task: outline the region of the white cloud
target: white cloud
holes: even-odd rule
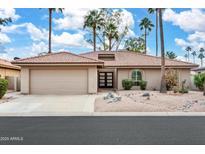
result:
[[[191,42],[198,41],[205,41],[205,32],[201,32],[198,31],[194,32],[194,33],[189,35],[187,39]]]
[[[24,31],[20,28],[25,28],[25,30],[29,33],[31,38],[33,41],[37,41],[46,40],[48,36],[48,31],[45,29],[41,29],[35,26],[34,24],[30,23],[23,23],[21,24],[14,24],[10,26],[0,26],[2,32],[7,33],[21,33]]]
[[[182,61],[187,61],[185,57],[181,56],[177,56],[177,58],[175,59]]]
[[[48,36],[48,31],[44,29],[40,29],[36,27],[36,26],[31,23],[27,23],[26,26],[27,30],[30,35],[32,40],[37,41],[42,40],[46,40]]]
[[[185,47],[189,45],[190,44],[183,39],[177,38],[175,38],[175,43],[180,46],[183,47]]]
[[[128,29],[128,32],[127,37],[131,37],[135,36],[135,34],[133,30],[132,30],[134,26],[135,22],[134,21],[133,14],[130,12],[124,9],[122,9],[121,15],[121,19],[120,19],[121,21],[119,25],[119,29],[118,27],[119,32],[121,32],[121,34],[127,25]]]
[[[54,46],[58,46],[73,47],[89,47],[89,44],[85,41],[83,33],[79,33],[71,34],[67,32],[64,32],[60,35],[54,35],[53,34],[52,39]]]
[[[192,9],[179,12],[180,13],[175,12],[171,9],[166,9],[163,15],[163,20],[168,22],[172,22],[174,26],[175,25],[178,26],[183,30],[188,32],[195,31],[205,31],[205,11],[202,10],[204,9]]]
[[[0,18],[9,18],[9,17],[13,20],[15,21],[20,18],[20,16],[16,14],[16,13],[15,9],[11,8],[0,8]]]
[[[71,8],[67,9],[65,8],[63,11],[63,13],[64,17],[62,18],[57,19],[53,19],[55,26],[56,29],[63,29],[67,30],[68,29],[73,29],[75,30],[83,28],[84,20],[84,16],[87,14],[90,9],[86,8],[81,8],[69,9]]]
[[[10,43],[11,41],[9,37],[5,34],[4,33],[0,33],[0,43],[3,44]]]
[[[39,53],[48,52],[48,45],[41,41],[40,43],[33,43],[31,49],[31,53],[30,54],[31,56],[39,54]]]
[[[25,27],[25,24],[19,24],[15,25],[17,24],[13,24],[9,26],[4,26],[0,25],[1,32],[8,33],[17,33],[19,28]]]

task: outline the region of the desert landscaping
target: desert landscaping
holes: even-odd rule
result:
[[[166,94],[160,93],[158,92],[160,91],[138,91],[135,90],[131,91],[119,91],[115,93],[113,92],[108,93],[110,94],[101,94],[101,96],[96,99],[95,104],[95,112],[204,112],[205,110],[205,97],[204,97],[202,92],[194,91],[189,91],[189,93],[183,94],[179,93],[175,93],[171,91]]]

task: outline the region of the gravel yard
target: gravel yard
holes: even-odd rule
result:
[[[192,91],[191,91],[187,94],[182,94],[176,93],[176,94],[172,92],[171,91],[166,94],[162,94],[157,91],[138,91],[130,90],[128,91],[119,91],[115,93],[111,92],[114,96],[114,98],[107,98],[104,96],[108,96],[108,93],[104,93],[102,94],[96,99],[95,104],[95,112],[204,112],[205,110],[205,97],[202,92]],[[148,94],[151,96],[141,96],[144,94]]]

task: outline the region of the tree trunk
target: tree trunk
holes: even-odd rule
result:
[[[52,25],[52,8],[49,8],[49,48],[48,53],[51,53],[51,39]]]
[[[203,59],[201,59],[201,67],[203,67]]]
[[[103,37],[103,41],[104,51],[106,51],[106,41],[105,43],[106,40],[104,35]]]
[[[193,56],[193,61],[195,65],[195,56]]]
[[[188,63],[189,61],[189,50],[188,52]]]
[[[109,40],[109,51],[111,51],[112,47],[111,48],[112,38],[110,35]]]
[[[205,81],[204,83],[204,87],[203,96],[205,96]]]
[[[161,80],[160,93],[166,93],[167,91],[166,87],[165,74],[165,60],[164,45],[164,38],[163,27],[162,12],[160,7],[159,10],[159,16],[160,32],[160,36],[161,52]]]
[[[147,35],[146,32],[146,27],[145,30],[145,35],[144,33],[145,37],[145,50],[144,52],[146,55],[147,51],[147,46],[146,35]]]
[[[93,40],[94,52],[96,51],[96,24],[94,24],[93,29]]]
[[[158,56],[158,9],[156,9],[156,56]]]

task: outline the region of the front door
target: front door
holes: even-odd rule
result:
[[[113,88],[113,72],[99,72],[98,75],[98,84],[99,88]]]

